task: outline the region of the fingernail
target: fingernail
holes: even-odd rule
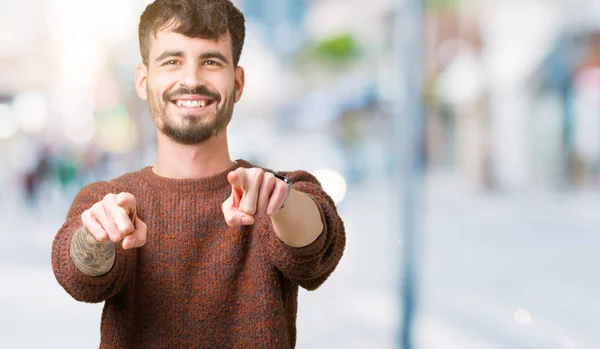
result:
[[[241,220],[244,225],[248,225],[252,224],[252,219],[250,217],[244,216],[243,216]]]

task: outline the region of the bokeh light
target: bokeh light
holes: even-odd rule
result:
[[[111,152],[119,152],[125,150],[130,147],[135,143],[135,132],[131,132],[132,128],[127,110],[122,106],[117,106],[101,112],[96,113],[96,125],[100,142],[101,142],[102,147]]]
[[[63,112],[63,126],[64,132],[67,138],[75,143],[85,143],[89,142],[94,138],[96,131],[95,119],[94,118],[91,103],[82,99],[73,98],[72,104],[68,106],[64,106],[65,108]]]
[[[330,196],[337,205],[344,199],[347,191],[347,183],[344,177],[338,172],[334,170],[328,169],[320,169],[313,172],[312,174],[318,179],[326,193]]]
[[[518,324],[522,325],[526,325],[531,323],[531,316],[528,310],[524,309],[520,309],[515,312],[514,317],[515,320]]]
[[[10,138],[16,134],[18,130],[17,124],[15,121],[13,108],[5,104],[0,104],[0,139],[6,139]]]
[[[24,91],[16,96],[13,102],[13,107],[16,120],[21,130],[31,133],[37,133],[42,131],[46,125],[48,117],[46,101],[44,96],[40,91]]]

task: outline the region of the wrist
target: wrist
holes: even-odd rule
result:
[[[116,258],[115,244],[111,242],[106,243],[98,242],[84,226],[81,226],[74,234],[71,240],[70,247],[70,255],[71,259],[77,268],[84,274],[92,276],[99,276],[108,272],[112,267]]]

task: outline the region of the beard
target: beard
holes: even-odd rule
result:
[[[207,141],[226,129],[232,117],[235,98],[235,89],[230,95],[223,99],[218,93],[211,91],[206,86],[201,86],[193,91],[183,88],[178,89],[172,92],[165,92],[162,97],[148,89],[148,103],[151,115],[158,129],[164,134],[179,144],[190,145],[199,144]],[[182,94],[208,97],[214,99],[215,111],[206,111],[200,114],[185,114],[181,115],[181,122],[177,122],[177,115],[169,115],[168,108],[172,104],[170,100],[174,97]]]

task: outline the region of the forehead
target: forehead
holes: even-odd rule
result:
[[[230,33],[227,32],[217,39],[193,38],[175,32],[169,28],[156,31],[156,35],[150,35],[149,45],[150,49],[149,54],[151,59],[159,55],[166,50],[175,50],[190,54],[196,54],[208,51],[218,51],[230,59],[232,58],[232,46]]]

